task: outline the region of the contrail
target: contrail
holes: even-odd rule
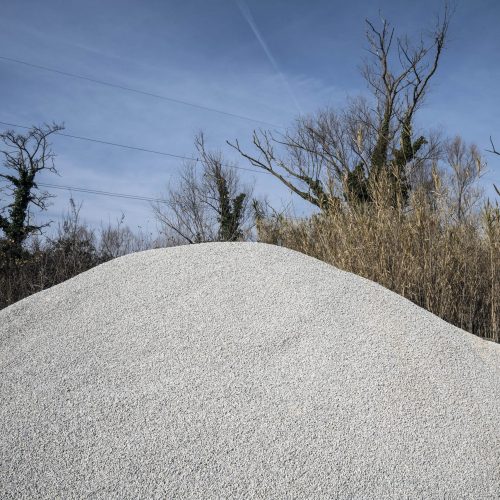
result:
[[[243,16],[249,25],[256,38],[274,69],[283,82],[299,114],[302,114],[300,106],[288,81],[286,79],[284,75],[280,70],[276,60],[273,56],[270,50],[258,28],[252,15],[247,5],[244,0],[235,0]]]

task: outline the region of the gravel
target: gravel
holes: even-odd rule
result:
[[[500,498],[500,347],[452,326],[379,285],[290,250],[257,243],[212,243],[143,252],[116,259],[0,311],[0,497],[119,498]]]

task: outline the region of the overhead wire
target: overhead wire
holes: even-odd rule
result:
[[[202,162],[199,158],[180,155],[172,153],[149,149],[144,147],[127,145],[108,141],[101,139],[92,138],[83,136],[69,134],[61,132],[53,132],[57,135],[79,140],[87,141],[105,145],[144,152],[159,155],[196,162]],[[229,168],[233,168],[254,173],[271,175],[270,173],[264,170],[259,170],[248,168],[226,163],[221,163],[221,165]],[[16,124],[8,122],[0,121],[0,124],[6,126],[20,128],[30,130],[32,127],[25,125]]]
[[[66,71],[60,70],[42,65],[33,63],[15,58],[0,55],[0,60],[6,61],[17,64],[38,69],[76,79],[87,81],[101,85],[160,99],[171,102],[199,109],[224,115],[270,126],[280,128],[278,125],[266,121],[243,115],[222,110],[217,108],[211,107],[172,97],[138,89],[124,85],[116,84],[95,78],[89,77]]]
[[[122,198],[143,201],[162,203],[166,203],[166,200],[159,198],[155,198],[144,196],[128,193],[121,193],[105,191],[98,190],[91,188],[86,188],[71,186],[66,186],[53,184],[49,183],[37,182],[37,185],[43,187],[56,189],[72,191],[105,196]]]

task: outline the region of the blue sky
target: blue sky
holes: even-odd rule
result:
[[[364,18],[378,19],[379,11],[403,33],[418,36],[422,29],[430,28],[441,3],[437,1],[399,1],[247,0],[243,6],[234,0],[57,1],[0,1],[0,56],[10,57],[255,118],[285,127],[300,113],[310,113],[324,106],[341,107],[348,97],[367,92],[358,68],[365,53]],[[224,142],[237,137],[244,145],[261,124],[67,77],[0,60],[0,121],[30,125],[49,121],[64,122],[67,133],[184,155],[193,155],[193,136],[202,129],[211,148],[224,150],[229,161],[238,157]],[[483,150],[489,147],[489,135],[495,136],[500,147],[500,2],[496,0],[460,0],[452,21],[448,46],[418,121],[425,128],[442,128],[446,135],[460,134]],[[183,166],[180,160],[59,137],[53,141],[60,178],[44,175],[45,182],[157,197]],[[82,216],[93,225],[116,220],[123,211],[130,226],[154,229],[154,219],[148,203],[73,192],[74,199],[83,201]],[[308,208],[269,175],[242,174],[245,181],[255,185],[255,194],[266,195],[277,207],[292,202],[298,215]],[[53,190],[56,197],[47,215],[55,221],[68,206],[69,192]],[[485,154],[490,168],[484,183],[500,182],[500,158]],[[243,14],[248,9],[265,43],[265,49]]]

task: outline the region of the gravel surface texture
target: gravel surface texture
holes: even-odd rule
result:
[[[454,327],[381,286],[298,253],[278,247],[254,243],[225,243],[188,246],[143,252],[116,259],[0,311],[0,498],[448,498],[499,499],[500,493],[500,347]]]

